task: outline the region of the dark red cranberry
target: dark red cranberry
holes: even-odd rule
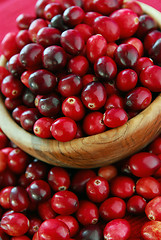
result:
[[[75,217],[71,215],[59,215],[55,218],[63,222],[68,226],[70,234],[70,237],[75,237],[78,232],[79,228],[79,224]]]
[[[39,118],[34,124],[33,129],[35,135],[41,138],[51,138],[52,136],[50,129],[52,124],[54,120],[52,118],[48,117],[43,117]]]
[[[146,57],[143,57],[139,58],[136,64],[134,70],[135,68],[135,70],[138,75],[139,76],[142,70],[147,67],[154,65],[153,60],[150,58]]]
[[[61,35],[61,39],[60,39],[62,47],[63,47],[66,52],[72,55],[78,55],[81,51],[82,53],[82,51],[84,47],[84,40],[81,35],[78,31],[73,29],[71,29],[64,31]]]
[[[49,46],[44,50],[42,58],[43,60],[43,64],[45,68],[52,72],[60,71],[61,70],[65,67],[67,60],[67,55],[63,48],[59,46]]]
[[[121,108],[113,107],[115,108],[110,108],[106,110],[103,116],[103,121],[106,126],[110,128],[113,128],[121,126],[125,124],[128,120],[128,116],[125,110]]]
[[[64,10],[72,6],[77,6],[82,7],[82,0],[60,0],[60,3],[63,10]]]
[[[21,49],[26,45],[30,43],[31,43],[31,39],[30,39],[28,30],[21,30],[17,33],[16,38],[16,40],[17,46]]]
[[[22,104],[22,100],[21,97],[14,99],[9,98],[5,98],[4,104],[5,102],[5,107],[10,111],[14,110],[16,107]]]
[[[58,29],[50,27],[44,27],[40,29],[37,34],[37,43],[41,44],[43,47],[47,47],[53,45],[58,45],[60,42],[60,37],[61,33]]]
[[[25,70],[20,61],[20,54],[15,54],[17,55],[13,55],[9,60],[7,64],[7,67],[10,73],[15,77],[20,77],[20,76],[24,71]]]
[[[68,29],[68,26],[66,26],[63,20],[63,16],[61,14],[57,14],[59,15],[56,15],[52,18],[50,22],[51,26],[52,27],[57,29],[63,32],[64,31]]]
[[[23,105],[20,105],[16,107],[12,112],[12,116],[15,121],[20,124],[20,117],[23,112],[27,109],[27,107]]]
[[[161,38],[157,40],[154,44],[149,51],[149,55],[153,60],[156,64],[160,65],[161,63],[161,59],[160,61],[161,55],[161,49],[160,51],[161,45]]]
[[[23,13],[19,15],[16,19],[16,23],[19,29],[21,30],[28,29],[30,25],[32,22],[33,21],[35,20],[35,17],[30,15],[31,14],[25,14]]]
[[[42,221],[39,217],[33,216],[32,215],[29,219],[30,223],[30,226],[28,232],[29,235],[32,236],[37,232],[38,232],[40,226],[42,222]]]
[[[104,178],[108,181],[109,181],[113,178],[117,176],[118,172],[117,168],[115,167],[117,166],[111,165],[107,165],[109,166],[101,167],[99,168],[98,172],[98,176],[100,176]]]
[[[0,173],[4,171],[7,167],[7,162],[6,155],[1,149],[0,152]]]
[[[52,2],[48,4],[47,4],[44,9],[44,17],[48,20],[50,21],[53,17],[57,15],[62,13],[62,9],[60,3],[56,2]]]
[[[0,85],[1,87],[1,83],[6,76],[10,75],[10,73],[5,67],[1,66],[0,67]]]
[[[61,104],[60,99],[57,94],[53,93],[47,95],[43,95],[40,99],[38,103],[38,109],[39,111],[43,116],[52,117],[58,114],[61,108]]]
[[[82,8],[78,6],[72,6],[68,8],[64,11],[63,15],[63,19],[66,25],[70,26],[71,27],[75,26],[79,24],[83,21],[85,13],[84,12]]]
[[[28,30],[30,38],[32,41],[33,42],[37,43],[36,42],[37,38],[37,34],[40,29],[44,27],[47,27],[47,23],[44,19],[40,18],[36,19],[30,24],[30,25]]]
[[[97,77],[93,74],[87,74],[82,77],[82,82],[84,87],[89,83],[94,81],[98,81]]]
[[[28,69],[31,70],[40,69],[42,65],[42,54],[44,49],[43,48],[40,44],[35,43],[31,43],[26,45],[21,49],[20,54],[20,60],[23,66]]]
[[[33,131],[33,127],[35,122],[39,117],[40,115],[39,111],[35,108],[31,108],[27,110],[26,110],[21,114],[20,119],[20,123],[23,128],[27,131],[31,132]]]
[[[157,40],[161,38],[161,31],[159,30],[153,30],[151,31],[147,34],[146,35],[144,39],[144,47],[147,52],[150,50]]]
[[[159,155],[161,154],[161,136],[160,135],[155,139],[154,140],[148,147],[148,151],[154,154]]]
[[[2,94],[6,97],[8,97],[12,99],[14,99],[18,97],[22,94],[23,88],[23,84],[18,80],[20,79],[15,78],[11,75],[7,75],[9,76],[6,76],[3,80],[1,84],[1,90]]]
[[[56,217],[57,214],[55,213],[51,206],[51,198],[48,199],[48,200],[41,202],[38,204],[38,213],[42,220],[52,219]]]
[[[132,196],[132,197],[128,199],[127,204],[127,210],[130,214],[139,215],[139,214],[144,213],[145,208],[147,203],[145,199],[142,197],[138,195],[136,195]]]
[[[22,98],[23,103],[26,107],[33,108],[35,107],[34,103],[35,99],[35,95],[30,91],[31,90],[27,88],[23,91]]]
[[[91,224],[87,226],[85,226],[80,230],[78,235],[77,236],[77,240],[84,240],[82,239],[90,240],[94,240],[92,239],[98,240],[102,240],[103,238],[103,232],[100,225],[98,224]]]
[[[86,85],[82,91],[81,96],[82,101],[86,107],[92,110],[97,110],[103,107],[106,101],[107,96],[106,93],[105,89],[102,83],[100,82],[94,81],[96,82],[92,82]]]
[[[29,164],[26,169],[25,174],[26,178],[30,180],[31,182],[35,180],[42,179],[44,179],[46,177],[47,173],[47,165],[44,163],[40,161],[36,160],[35,160]]]
[[[0,127],[0,149],[2,149],[8,146],[6,145],[9,143],[9,139],[7,137],[1,129]]]
[[[92,10],[86,11],[85,6],[85,4],[89,4],[90,2],[91,1],[86,2],[88,1],[84,1],[84,8],[86,12],[84,18],[83,23],[84,23],[90,26],[93,26],[94,22],[94,20],[98,17],[103,15],[99,13]]]
[[[50,3],[50,0],[37,0],[35,6],[35,12],[37,17],[39,18],[43,18],[44,16],[44,9],[46,5]]]
[[[139,25],[136,33],[139,38],[144,38],[146,34],[147,34],[151,31],[157,29],[157,25],[154,19],[150,16],[146,14],[144,14],[140,16],[139,19]]]
[[[142,42],[139,38],[133,37],[131,37],[123,41],[123,43],[127,43],[133,45],[137,50],[139,54],[139,57],[142,57],[144,53],[144,47]]]
[[[116,84],[117,88],[121,91],[125,91],[125,92],[133,89],[136,85],[138,81],[138,76],[136,72],[134,70],[130,69],[126,69],[122,70],[122,71],[118,73],[116,80]]]

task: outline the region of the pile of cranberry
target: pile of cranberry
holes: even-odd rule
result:
[[[158,136],[147,148],[140,152],[119,163],[95,169],[72,169],[49,165],[32,157],[17,147],[6,137],[4,133],[0,129],[0,240],[7,240],[104,240],[142,240],[156,240],[161,239],[161,136]]]
[[[26,130],[42,138],[51,138],[65,142],[79,137],[97,134],[124,124],[131,118],[147,107],[161,90],[161,52],[161,33],[156,23],[151,17],[144,13],[138,3],[132,1],[125,3],[121,0],[42,0],[37,0],[35,7],[35,16],[23,14],[19,15],[16,20],[19,31],[15,33],[11,32],[5,36],[1,44],[2,52],[7,60],[7,67],[0,67],[0,79],[1,91],[5,99],[6,108],[10,111],[14,120]]]

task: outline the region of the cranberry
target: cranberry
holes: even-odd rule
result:
[[[56,2],[52,2],[48,4],[47,4],[44,9],[44,17],[48,20],[50,21],[53,17],[57,15],[62,13],[62,9],[60,4]]]
[[[1,227],[4,231],[6,233],[11,236],[20,236],[24,234],[28,231],[29,227],[29,220],[24,214],[20,213],[13,213],[15,212],[2,216],[1,223]]]
[[[58,71],[64,68],[66,64],[67,60],[67,55],[63,49],[62,47],[54,45],[55,46],[50,46],[48,47],[44,50],[42,58],[44,67],[50,71],[53,72]]]
[[[115,11],[109,16],[119,25],[120,29],[120,38],[124,39],[130,37],[135,34],[137,30],[139,25],[139,19],[136,13],[134,12],[130,9],[119,9]]]
[[[148,53],[149,51],[155,43],[157,40],[161,38],[161,31],[157,30],[153,30],[151,31],[147,34],[146,35],[144,39],[144,48]]]
[[[72,6],[77,6],[82,7],[82,0],[60,0],[60,3],[63,10],[64,10]]]
[[[138,75],[139,76],[142,70],[147,67],[154,65],[153,60],[147,57],[142,57],[140,58],[139,58],[136,64],[134,70],[135,68],[135,70]]]
[[[98,207],[93,202],[86,200],[80,200],[79,205],[79,207],[76,213],[76,217],[79,222],[80,223],[85,226],[89,225],[90,224],[95,224],[97,223],[99,218],[99,214]]]
[[[72,55],[77,55],[83,50],[84,46],[84,41],[81,35],[78,31],[73,29],[71,29],[64,31],[61,35],[60,42],[61,40],[61,44],[65,51]]]
[[[147,34],[151,31],[157,29],[157,25],[154,19],[150,16],[146,14],[144,14],[140,16],[139,19],[139,25],[136,33],[138,37],[143,38],[144,38],[146,34]]]
[[[71,74],[67,75],[60,79],[58,83],[58,91],[62,96],[66,97],[70,97],[76,95],[78,95],[81,91],[83,86],[82,85],[82,81],[81,77],[74,74]]]
[[[160,135],[155,139],[154,140],[148,147],[149,151],[150,152],[157,155],[161,154],[161,136]]]
[[[50,198],[51,192],[51,190],[49,184],[43,180],[37,180],[33,181],[28,187],[27,190],[30,200],[34,202],[41,202]]]
[[[48,199],[48,200],[41,202],[38,204],[38,213],[42,220],[44,220],[51,219],[56,217],[56,214],[54,210],[52,209],[51,204],[51,198]]]
[[[34,123],[33,130],[36,136],[37,136],[41,138],[51,138],[52,136],[50,129],[51,126],[54,120],[48,117],[43,117],[41,118],[40,118]]]
[[[30,15],[31,14],[25,14],[23,13],[19,15],[16,19],[16,23],[19,29],[21,30],[28,29],[30,25],[32,22],[33,21],[35,20],[35,17]]]
[[[59,215],[55,218],[63,222],[68,226],[70,233],[70,237],[75,237],[75,236],[78,232],[79,228],[79,224],[75,217],[74,217],[71,215]]]
[[[27,107],[23,105],[20,105],[16,107],[12,112],[12,116],[15,121],[20,124],[20,117],[23,112],[27,109]]]
[[[87,42],[88,38],[92,36],[94,31],[93,32],[93,28],[90,26],[86,24],[81,23],[81,24],[76,25],[74,29],[78,31],[81,35],[85,42]]]
[[[10,73],[5,67],[1,66],[0,67],[0,87],[3,80],[6,76],[10,75]]]
[[[50,0],[37,0],[35,6],[35,12],[37,17],[39,18],[43,18],[44,16],[44,9],[47,4],[50,3]]]
[[[156,155],[152,153],[144,152],[139,152],[141,153],[137,153],[132,156],[129,161],[130,170],[132,173],[134,175],[138,177],[147,177],[154,174],[161,166],[161,159]]]
[[[33,41],[31,42],[36,42],[37,38],[37,34],[40,29],[44,27],[47,27],[47,23],[44,19],[40,18],[37,18],[39,19],[35,19],[34,22],[33,20],[29,27],[29,30],[28,28],[30,39]]]
[[[30,43],[31,43],[31,39],[30,39],[28,30],[22,30],[18,32],[16,36],[16,40],[17,46],[21,49],[26,45]]]
[[[0,173],[4,171],[7,167],[6,154],[2,151],[0,149]]]
[[[15,77],[20,77],[23,72],[24,72],[24,68],[21,63],[19,57],[20,55],[18,54],[16,54],[12,56],[9,60],[7,64],[7,67],[10,73]]]
[[[150,50],[149,51],[149,56],[153,59],[155,63],[160,65],[161,61],[160,62],[161,53],[160,49],[161,43],[161,38],[159,38],[154,44]]]
[[[109,238],[114,239],[118,239],[127,240],[130,236],[131,232],[131,228],[129,222],[127,220],[123,219],[115,219],[106,224],[105,228],[104,229],[104,238],[105,240]]]
[[[104,15],[108,15],[112,12],[118,9],[119,8],[119,4],[117,0],[109,0],[111,1],[107,0],[103,1],[99,0],[95,0],[97,1],[94,1],[94,8],[97,12],[102,14]]]
[[[69,229],[65,223],[57,219],[49,219],[45,221],[40,225],[38,232],[39,240],[44,240],[49,239],[47,240],[52,240],[53,238],[61,240],[69,240],[70,238]]]
[[[133,179],[127,176],[117,176],[111,180],[110,185],[111,190],[111,194],[117,197],[119,197],[125,199],[130,197],[134,194],[135,190],[135,183]]]
[[[133,68],[136,64],[139,58],[139,55],[137,50],[133,45],[125,43],[120,44],[117,48],[114,54],[114,58],[116,62],[120,67],[125,68]]]
[[[87,73],[89,66],[88,60],[83,56],[77,56],[75,57],[74,57],[69,60],[68,67],[69,73],[70,71],[73,75],[74,74],[78,75],[82,77],[83,76]]]
[[[159,221],[149,221],[145,223],[144,224],[141,229],[141,236],[142,236],[144,240],[158,240],[156,239],[161,238],[161,222]]]
[[[155,197],[160,196],[161,190],[161,186],[159,182],[160,181],[158,181],[154,178],[150,176],[151,177],[143,177],[138,180],[136,184],[136,190],[137,194],[142,196],[143,197],[148,200],[153,199]]]
[[[5,187],[6,188],[1,189],[0,194],[0,205],[5,209],[10,209],[10,193],[13,187],[14,186],[9,186]]]
[[[70,215],[76,212],[79,207],[79,201],[77,196],[73,192],[66,190],[62,191],[60,191],[55,193],[52,198],[51,201],[51,205],[53,210],[57,213],[63,215]]]
[[[82,79],[82,83],[84,87],[89,83],[94,81],[98,81],[96,76],[92,74],[87,74],[83,76]]]
[[[143,69],[140,74],[140,79],[141,83],[151,91],[154,92],[160,92],[161,88],[160,77],[161,67],[156,65],[154,65]]]
[[[106,102],[104,106],[105,110],[112,108],[124,108],[124,99],[120,96],[119,96],[116,94],[112,94],[108,97],[107,98]]]
[[[2,94],[6,97],[8,97],[12,99],[14,99],[18,97],[22,94],[23,89],[23,85],[18,79],[13,77],[12,75],[7,75],[9,76],[6,76],[3,80],[1,84],[1,90]]]
[[[94,68],[95,72],[98,77],[103,78],[103,80],[107,81],[112,79],[116,76],[117,72],[117,67],[113,59],[107,56],[102,56],[104,57],[100,57],[95,61]]]
[[[53,190],[55,191],[66,190],[69,188],[70,184],[70,178],[69,174],[64,168],[60,167],[54,167],[52,168],[51,168],[48,174],[48,182]]]
[[[42,220],[38,217],[32,216],[29,218],[30,222],[30,226],[28,232],[29,235],[31,236],[35,235],[33,234],[36,233],[38,230],[42,222]]]
[[[37,39],[37,43],[41,44],[43,47],[47,47],[52,45],[56,45],[60,43],[60,37],[61,33],[58,29],[49,27],[44,27],[40,29],[37,34],[36,39]]]
[[[134,70],[130,69],[126,69],[119,72],[118,76],[117,74],[116,84],[117,88],[121,91],[128,91],[133,89],[136,85],[138,81],[138,77],[136,72]]]
[[[99,208],[99,213],[102,219],[106,221],[110,221],[114,219],[123,218],[125,216],[126,208],[126,204],[124,200],[118,197],[111,197],[102,202]]]
[[[82,91],[81,96],[82,101],[87,108],[93,110],[97,110],[103,107],[106,101],[106,92],[104,87],[102,83],[95,81],[96,82],[92,82],[86,85]]]
[[[127,210],[130,214],[139,215],[139,214],[144,213],[145,208],[147,203],[145,199],[142,197],[138,195],[133,195],[135,196],[130,197],[127,202]]]
[[[144,47],[142,41],[138,38],[133,37],[129,38],[123,41],[123,43],[127,43],[133,45],[137,50],[139,54],[139,57],[142,57],[144,53]]]
[[[84,240],[82,239],[90,240],[94,240],[92,239],[98,240],[102,240],[103,238],[103,232],[100,225],[98,224],[90,224],[86,226],[85,226],[82,228],[81,229],[78,235],[77,236],[77,240]]]
[[[107,46],[107,42],[105,38],[101,35],[99,34],[97,34],[92,36],[87,40],[86,49],[87,58],[88,58],[90,62],[94,63],[98,58],[99,57],[104,56],[102,55],[106,55]]]
[[[83,104],[80,99],[81,98],[79,98],[75,96],[72,96],[67,98],[63,101],[62,106],[62,110],[63,114],[67,117],[69,117],[74,120],[76,121],[80,121],[84,117],[85,113],[85,109]]]
[[[145,208],[145,213],[146,215],[149,219],[150,220],[160,221],[161,219],[161,210],[160,212],[161,207],[160,209],[161,203],[161,197],[159,196],[158,196],[154,198],[148,202]]]
[[[63,20],[63,16],[60,14],[55,15],[53,18],[52,17],[50,24],[52,25],[50,26],[61,31],[62,32],[68,29],[68,26],[66,26]]]
[[[110,128],[113,128],[118,127],[123,125],[127,122],[128,118],[127,114],[124,109],[120,108],[118,108],[114,107],[114,108],[107,109],[104,114],[103,117],[103,121],[106,126]]]
[[[1,45],[1,49],[2,53],[7,59],[8,61],[15,53],[16,55],[19,51],[19,49],[16,42],[16,33],[12,32],[10,32],[6,34],[2,40]]]
[[[115,42],[109,42],[111,43],[107,43],[107,46],[106,55],[112,58],[113,60],[114,56],[114,53],[116,49],[118,46]]]
[[[13,111],[16,107],[22,104],[22,100],[20,97],[15,99],[9,98],[5,98],[5,103],[4,101],[5,106],[9,111]]]
[[[0,149],[2,149],[6,147],[8,143],[8,141],[9,141],[7,137],[1,129],[0,127]]]
[[[123,3],[122,8],[126,8],[130,9],[134,12],[139,16],[143,14],[143,11],[141,7],[136,1],[132,0],[131,0],[127,2],[125,2]]]
[[[99,13],[92,10],[88,11],[85,10],[86,12],[84,18],[83,22],[88,25],[91,26],[93,26],[94,22],[94,20],[98,17],[103,15]],[[85,7],[85,4],[90,4],[90,1],[86,2],[88,1],[84,1],[84,9],[85,9],[86,5]]]
[[[26,88],[23,92],[22,97],[22,101],[25,106],[29,108],[34,108],[35,106],[34,101],[35,103],[35,94],[34,94],[29,90],[31,89]]]
[[[105,131],[106,129],[106,127],[103,121],[103,115],[102,113],[98,111],[93,111],[95,112],[91,112],[86,115],[83,120],[83,131],[88,135],[94,135]]]
[[[63,15],[63,19],[66,25],[70,26],[71,27],[75,26],[79,24],[83,21],[84,17],[84,13],[85,14],[82,8],[78,6],[72,6],[68,8],[64,11]]]
[[[12,237],[12,239],[10,240],[30,240],[30,238],[25,235],[18,237]]]
[[[23,84],[28,88],[29,88],[29,83],[28,82],[29,76],[35,71],[26,70],[28,71],[24,71],[21,76],[20,79]]]
[[[31,108],[27,110],[26,110],[21,114],[20,119],[20,123],[23,128],[27,131],[32,132],[33,130],[33,128],[34,124],[39,117],[40,113],[39,112],[36,108]]]
[[[21,49],[20,54],[20,60],[23,66],[28,69],[31,70],[35,70],[41,68],[42,64],[42,54],[44,49],[43,48],[40,44],[36,43],[31,43],[26,45]]]
[[[117,168],[116,167],[112,165],[107,165],[109,166],[101,167],[99,168],[98,172],[98,176],[100,176],[104,178],[108,181],[109,181],[113,178],[117,176],[118,172]]]
[[[35,180],[44,179],[46,177],[47,173],[47,166],[46,164],[42,162],[37,160],[33,160],[27,167],[25,173],[26,178],[31,182]]]
[[[137,87],[135,88],[129,92],[127,94],[125,98],[125,103],[128,109],[134,111],[139,111],[145,109],[147,107],[148,107],[152,100],[152,94],[148,88],[144,87]]]

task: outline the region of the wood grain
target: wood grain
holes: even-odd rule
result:
[[[161,94],[150,104],[151,105],[135,117],[130,120],[124,125],[118,128],[112,129],[103,133],[88,137],[73,140],[65,143],[50,139],[41,139],[27,132],[14,122],[10,114],[5,108],[2,96],[0,98],[0,125],[5,134],[19,147],[31,155],[41,160],[54,165],[75,168],[92,168],[104,166],[115,162],[125,158],[134,153],[137,152],[145,147],[161,133]],[[149,6],[141,3],[143,10],[154,18],[157,22],[159,27],[161,27],[161,13]],[[5,58],[1,58],[1,65],[5,65]]]

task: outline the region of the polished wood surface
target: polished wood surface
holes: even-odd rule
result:
[[[14,122],[10,114],[5,108],[2,96],[0,98],[0,126],[6,135],[19,147],[31,155],[41,160],[54,165],[75,168],[92,168],[104,166],[115,162],[125,158],[142,149],[161,133],[161,94],[150,104],[151,105],[135,117],[131,119],[124,125],[118,128],[112,129],[103,133],[88,137],[72,140],[72,141],[63,143],[52,139],[41,139],[27,132]],[[144,11],[152,16],[157,22],[159,27],[161,27],[161,13],[149,6],[141,3],[141,5]],[[5,65],[6,61],[2,55],[0,62],[1,65]]]

